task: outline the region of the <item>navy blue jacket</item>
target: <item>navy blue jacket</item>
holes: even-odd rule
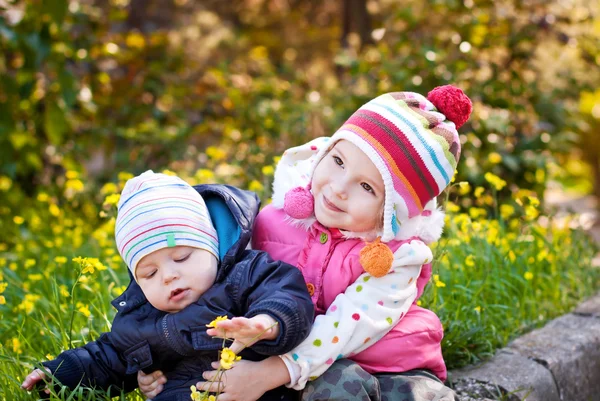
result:
[[[200,380],[203,372],[211,369],[210,363],[218,359],[218,351],[222,346],[222,339],[214,339],[206,334],[206,324],[221,315],[250,317],[260,314],[269,314],[279,323],[280,333],[276,340],[259,342],[240,353],[243,358],[249,360],[261,360],[270,355],[278,355],[290,351],[308,336],[313,319],[314,309],[302,275],[297,268],[279,261],[274,261],[264,252],[246,249],[250,239],[253,224],[260,202],[254,193],[223,185],[202,185],[194,187],[205,200],[218,235],[220,260],[215,284],[195,303],[176,313],[161,312],[150,305],[136,282],[132,278],[126,291],[112,302],[117,312],[110,332],[102,334],[99,339],[81,347],[63,352],[54,360],[44,363],[61,383],[72,389],[80,383],[87,387],[96,387],[113,393],[122,390],[127,392],[137,388],[137,371],[142,370],[148,373],[158,369],[163,371],[168,380],[162,392],[153,400],[189,400],[190,386]]]

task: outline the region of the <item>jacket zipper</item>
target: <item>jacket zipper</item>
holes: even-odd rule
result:
[[[168,328],[168,324],[167,319],[168,315],[165,315],[162,320],[162,326],[164,337],[167,343],[174,351],[183,356],[187,355],[178,345],[175,339],[171,336],[170,335]]]

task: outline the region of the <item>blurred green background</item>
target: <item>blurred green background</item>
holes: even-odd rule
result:
[[[269,168],[275,156],[287,148],[321,135],[330,135],[360,104],[385,91],[409,90],[425,94],[436,85],[453,83],[469,94],[475,105],[471,121],[461,129],[464,149],[457,176],[475,186],[484,183],[483,174],[490,171],[510,183],[500,195],[522,188],[532,189],[542,198],[549,179],[584,193],[600,193],[600,147],[596,132],[600,127],[600,3],[583,0],[530,1],[440,0],[432,1],[350,0],[342,1],[258,0],[198,1],[184,0],[49,0],[1,1],[0,9],[0,217],[3,227],[0,240],[10,242],[18,228],[12,221],[14,215],[23,215],[40,188],[57,197],[61,207],[81,207],[89,198],[101,203],[100,187],[123,171],[139,173],[145,170],[168,168],[197,182],[216,181],[251,187],[268,199]],[[93,220],[98,214],[88,207],[88,217]]]

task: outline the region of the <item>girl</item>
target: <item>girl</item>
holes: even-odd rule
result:
[[[329,399],[401,399],[402,390],[412,394],[412,399],[453,399],[452,391],[442,385],[446,372],[441,350],[442,326],[435,314],[414,304],[430,277],[432,254],[427,244],[440,238],[444,214],[435,207],[435,199],[450,183],[460,155],[460,143],[457,130],[468,118],[472,109],[471,101],[459,88],[444,85],[430,92],[427,99],[416,93],[405,92],[389,93],[375,98],[357,110],[331,138],[320,138],[284,153],[275,173],[273,202],[258,214],[252,241],[253,248],[267,251],[274,258],[296,265],[302,272],[318,316],[308,338],[292,352],[260,362],[242,362],[229,371],[225,383],[215,383],[213,389],[220,385],[225,400],[255,400],[265,391],[281,383],[300,390],[313,380],[302,396],[306,400]],[[205,380],[213,380],[214,371],[203,374]]]

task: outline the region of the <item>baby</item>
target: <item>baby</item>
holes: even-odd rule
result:
[[[137,376],[140,369],[150,372],[160,369],[167,380],[160,384],[160,394],[155,400],[189,399],[190,388],[217,357],[223,341],[208,334],[206,324],[224,315],[234,319],[217,324],[218,329],[227,329],[227,336],[236,340],[231,349],[241,350],[244,345],[253,345],[241,353],[245,360],[262,360],[268,355],[278,355],[293,349],[307,336],[313,319],[313,307],[301,273],[293,266],[272,260],[265,252],[246,250],[260,202],[255,194],[224,185],[201,185],[194,188],[179,178],[149,171],[126,182],[119,203],[115,230],[117,247],[130,271],[131,281],[126,291],[113,302],[117,312],[110,332],[84,346],[63,352],[54,360],[41,363],[46,370],[36,369],[25,378],[22,387],[30,391],[50,374],[71,390],[80,385],[112,392],[130,391],[137,387]],[[280,388],[264,395],[263,400],[280,399],[291,390]]]

